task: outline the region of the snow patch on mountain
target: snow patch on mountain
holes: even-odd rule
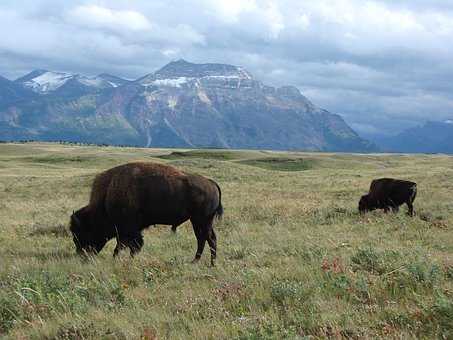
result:
[[[94,78],[90,78],[82,76],[76,76],[76,79],[81,83],[87,86],[94,87],[98,88],[103,86],[104,82],[104,80],[96,77]]]
[[[179,78],[169,79],[158,79],[148,83],[142,84],[145,86],[155,86],[172,87],[176,87],[178,88],[185,84],[189,81],[193,79],[192,78],[182,77],[177,77]]]
[[[211,102],[211,101],[207,95],[205,91],[199,89],[197,93],[200,100],[205,103],[209,105],[213,104]]]
[[[232,87],[240,87],[241,80],[246,79],[252,79],[250,78],[243,78],[238,75],[208,75],[210,76],[196,77],[181,77],[160,79],[156,79],[147,82],[143,82],[142,85],[146,87],[150,86],[165,87],[169,87],[180,88],[184,85],[189,84],[187,83],[197,82],[205,80],[212,80],[223,81],[227,82],[230,81],[237,81],[236,85]]]
[[[174,109],[177,105],[178,102],[177,97],[170,97],[168,100],[168,106],[170,109]]]
[[[109,84],[114,88],[119,87],[117,86],[121,86],[120,85],[111,81],[108,81]]]
[[[94,77],[90,77],[82,75],[67,73],[63,72],[45,71],[36,70],[32,72],[28,75],[26,75],[24,80],[22,83],[24,87],[28,88],[37,93],[43,94],[47,94],[57,90],[69,81],[75,80],[82,85],[98,89],[108,88],[111,87],[115,88],[122,85],[125,81],[119,78],[107,75],[101,75]]]
[[[24,83],[24,86],[36,92],[41,93],[47,93],[53,91],[57,89],[66,83],[66,82],[74,77],[74,75],[67,73],[54,72],[48,71]]]

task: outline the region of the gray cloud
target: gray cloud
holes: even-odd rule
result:
[[[290,84],[298,87],[315,103],[342,116],[361,133],[396,133],[405,127],[431,120],[445,119],[453,116],[453,46],[450,42],[453,32],[453,5],[450,1],[394,0],[390,1],[332,0],[307,1],[289,0],[274,1],[270,0],[196,0],[180,2],[160,0],[110,1],[78,0],[67,2],[52,0],[30,0],[20,1],[5,0],[0,3],[0,65],[3,75],[13,79],[35,68],[42,68],[90,74],[107,72],[128,78],[135,78],[154,71],[173,59],[182,58],[196,62],[222,62],[244,66],[266,83],[277,86]]]

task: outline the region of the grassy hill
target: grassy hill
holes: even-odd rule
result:
[[[0,337],[10,338],[87,339],[205,339],[270,339],[314,337],[319,338],[364,338],[453,337],[453,158],[440,155],[366,155],[207,150],[174,150],[31,144],[0,144]],[[225,216],[216,226],[218,238],[218,259],[216,268],[210,268],[207,248],[198,266],[190,263],[197,247],[191,226],[186,222],[174,236],[166,225],[149,228],[145,233],[145,245],[141,253],[132,260],[125,251],[118,259],[111,258],[115,242],[111,241],[98,257],[85,261],[77,257],[67,227],[70,213],[87,203],[91,181],[98,172],[118,164],[138,160],[161,162],[214,178],[221,185]],[[391,176],[417,181],[416,218],[379,212],[361,216],[357,212],[357,201],[366,192],[372,178]]]

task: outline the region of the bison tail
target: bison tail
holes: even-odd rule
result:
[[[219,194],[219,202],[218,206],[215,211],[214,214],[215,217],[219,219],[221,219],[222,215],[223,215],[224,211],[221,200],[221,190],[218,184],[214,182],[218,190]]]

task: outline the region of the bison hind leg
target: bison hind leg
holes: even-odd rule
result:
[[[198,262],[203,252],[205,244],[207,240],[210,247],[211,257],[211,265],[214,266],[215,264],[217,245],[217,241],[215,232],[213,226],[214,216],[201,222],[197,221],[198,222],[192,221],[194,232],[197,239],[197,251],[194,259],[192,263]]]
[[[412,217],[413,215],[414,217],[414,213],[413,204],[411,201],[410,201],[406,202],[406,203],[408,207],[408,212],[407,214]]]
[[[194,258],[192,262],[193,263],[194,263],[198,262],[201,257],[202,254],[205,246],[206,240],[206,233],[203,232],[203,229],[200,224],[199,224],[194,221],[192,221],[193,230],[197,240],[197,250]]]
[[[211,253],[211,265],[214,266],[215,266],[216,255],[217,245],[217,241],[215,232],[211,224],[211,228],[208,231],[208,238],[207,238]]]

